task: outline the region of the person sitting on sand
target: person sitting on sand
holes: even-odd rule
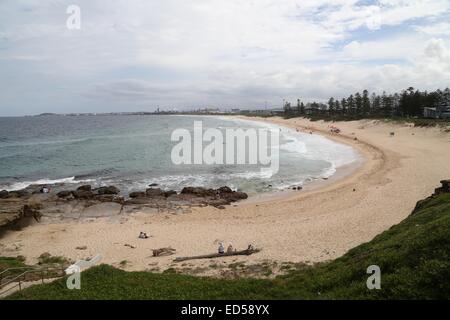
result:
[[[145,232],[140,232],[139,238],[141,239],[145,239],[149,238]]]
[[[230,243],[228,247],[227,248],[227,254],[229,254],[233,253],[233,247],[231,243]]]
[[[223,254],[225,253],[224,249],[225,250],[222,242],[219,243],[218,252],[219,254]]]

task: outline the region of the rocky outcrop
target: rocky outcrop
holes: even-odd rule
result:
[[[146,192],[131,192],[129,195],[129,197],[133,199],[136,198],[142,198],[146,197]]]
[[[92,189],[91,185],[84,185],[79,187],[78,186],[77,191],[89,191],[89,193]]]
[[[143,191],[130,192],[128,199],[120,195],[120,190],[114,186],[105,186],[93,189],[91,185],[84,185],[72,190],[64,190],[62,186],[46,186],[50,192],[42,192],[43,186],[35,185],[22,190],[10,192],[6,191],[0,191],[0,226],[8,225],[18,221],[25,217],[31,217],[40,222],[42,217],[47,221],[58,221],[62,219],[77,219],[119,215],[137,212],[171,212],[176,214],[189,211],[189,207],[210,205],[222,209],[234,202],[248,198],[246,193],[235,191],[228,187],[223,187],[216,189],[211,189],[199,187],[186,187],[179,193],[173,190],[164,190],[160,188],[151,187]]]
[[[91,191],[80,189],[76,189],[78,190],[72,191],[72,194],[75,199],[84,199],[86,200],[91,199],[94,197],[94,193]]]
[[[95,190],[99,195],[117,195],[121,192],[120,191],[117,187],[113,186],[103,186],[105,187],[101,187]]]
[[[216,195],[216,191],[212,189],[208,189],[200,187],[186,187],[182,189],[181,194],[193,195],[201,197],[213,197]]]
[[[441,187],[437,188],[434,193],[433,195],[438,195],[444,193],[450,193],[450,179],[448,180],[442,180],[440,181],[441,185]]]
[[[57,197],[62,198],[67,198],[72,196],[72,191],[65,191],[67,190],[63,191],[57,193]]]
[[[158,188],[150,188],[146,190],[146,196],[149,197],[165,197],[165,193],[162,189]]]
[[[23,212],[24,205],[22,201],[15,199],[6,199],[1,201],[0,206],[0,227],[9,225],[19,220],[23,217],[24,211]]]

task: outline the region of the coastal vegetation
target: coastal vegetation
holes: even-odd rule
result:
[[[169,272],[158,274],[147,272],[127,272],[108,265],[98,266],[82,273],[81,290],[68,290],[63,279],[51,283],[31,287],[10,296],[9,299],[450,299],[450,194],[448,181],[443,181],[443,187],[436,190],[433,196],[418,202],[413,212],[403,221],[377,236],[372,240],[349,251],[343,256],[335,260],[310,266],[300,265],[295,268],[289,268],[288,274],[271,279],[260,279],[242,278],[229,280],[190,276]],[[381,271],[381,290],[368,290],[366,283],[368,277],[367,268],[373,265],[379,266]]]
[[[380,95],[375,93],[371,93],[367,90],[353,94],[346,98],[338,99],[333,97],[329,98],[328,103],[312,102],[306,104],[297,99],[297,105],[293,106],[290,102],[285,102],[283,108],[285,118],[286,117],[306,116],[315,119],[338,120],[357,120],[367,118],[394,118],[392,119],[411,118],[450,119],[450,89],[431,91],[433,92],[421,91],[411,87],[399,93],[389,94],[384,92]]]

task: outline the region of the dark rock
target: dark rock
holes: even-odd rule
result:
[[[146,190],[146,195],[149,197],[165,197],[165,195],[164,191],[159,188],[150,188]]]
[[[62,192],[58,192],[57,195],[60,198],[67,198],[71,196],[72,196],[72,192],[70,191],[60,191]]]
[[[220,194],[221,198],[223,198],[228,200],[231,202],[239,201],[240,200],[247,199],[248,197],[248,195],[246,193],[238,191],[235,192],[222,194]]]
[[[186,187],[182,189],[181,194],[190,194],[195,195],[201,197],[205,197],[212,196],[212,197],[216,195],[216,191],[212,189],[208,189],[200,187]]]
[[[450,180],[441,180],[440,182],[442,186],[439,188],[435,189],[435,191],[434,195],[437,195],[445,193],[450,193]]]
[[[173,190],[168,190],[170,191],[165,191],[164,194],[165,197],[167,198],[173,195],[177,195],[177,192]]]
[[[146,192],[131,192],[129,195],[130,198],[137,198],[146,197]]]
[[[159,185],[157,183],[153,183],[148,186],[150,187],[155,187]]]
[[[9,192],[9,197],[22,198],[27,197],[31,194],[28,191],[24,190],[16,190],[18,191],[13,191]]]
[[[231,193],[233,192],[232,189],[226,186],[222,187],[221,187],[217,190],[219,194],[226,193]]]
[[[79,187],[78,186],[77,191],[92,191],[92,189],[91,185],[84,185]]]
[[[5,199],[9,197],[9,192],[5,190],[1,190],[3,191],[0,191],[0,199]]]
[[[231,193],[234,191],[229,187],[224,186],[226,187],[221,187],[218,189],[216,190],[220,193]]]
[[[94,193],[91,191],[83,190],[79,190],[77,189],[76,191],[72,191],[72,194],[75,199],[92,199],[94,197]]]
[[[101,187],[97,189],[97,193],[101,195],[116,195],[120,193],[120,191],[117,187],[113,186],[104,186],[106,187]]]

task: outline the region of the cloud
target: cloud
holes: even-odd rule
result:
[[[298,97],[308,100],[325,99],[331,95],[342,96],[364,88],[389,91],[413,84],[418,87],[435,88],[449,82],[448,67],[449,25],[446,21],[450,13],[449,2],[440,0],[379,1],[335,0],[265,0],[251,1],[229,0],[145,0],[104,2],[99,0],[77,0],[82,16],[81,30],[67,30],[66,25],[66,8],[73,2],[64,0],[28,1],[7,0],[0,2],[0,79],[7,91],[0,93],[0,114],[10,113],[15,107],[33,113],[65,109],[69,111],[108,111],[125,107],[153,108],[157,105],[170,107],[199,106],[206,104],[258,107],[268,101],[269,105],[279,105],[283,98],[294,100]],[[14,107],[5,111],[5,105]]]

